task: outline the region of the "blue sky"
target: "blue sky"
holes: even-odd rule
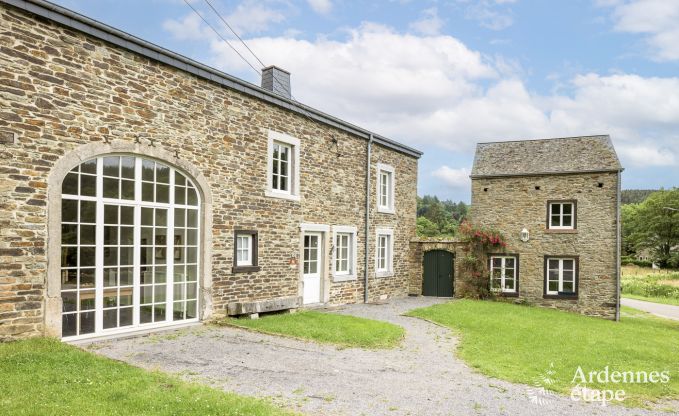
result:
[[[292,91],[295,99],[424,151],[419,173],[419,194],[435,194],[445,199],[469,200],[469,175],[475,142],[610,133],[624,167],[623,184],[624,189],[671,187],[679,184],[679,1],[655,0],[452,0],[448,1],[250,0],[210,0],[266,65],[276,64],[292,72]],[[57,0],[59,4],[256,84],[258,76],[180,0]],[[234,39],[203,0],[191,0],[191,4],[227,39]],[[256,68],[256,60],[235,43]]]

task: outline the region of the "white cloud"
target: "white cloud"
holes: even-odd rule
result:
[[[661,166],[679,162],[679,77],[647,78],[632,74],[603,75],[594,73],[578,75],[569,80],[560,80],[564,85],[554,94],[542,95],[529,90],[520,77],[522,71],[513,71],[507,59],[484,56],[451,36],[420,36],[409,33],[400,33],[386,26],[367,23],[347,31],[343,39],[318,38],[310,40],[287,37],[252,37],[246,40],[267,64],[274,63],[292,72],[292,94],[302,102],[415,147],[431,146],[470,155],[477,141],[502,140],[610,133],[625,165]],[[223,42],[212,40],[210,63],[231,73],[247,70],[245,65]]]
[[[317,13],[325,15],[331,12],[333,6],[331,0],[307,0],[307,2],[313,10]]]
[[[673,0],[633,0],[625,2],[619,1],[605,1],[599,0],[599,5],[613,7],[613,18],[615,22],[615,30],[623,32],[640,34],[645,35],[645,41],[651,49],[651,56],[655,59],[662,61],[679,60],[679,1]]]
[[[208,38],[213,35],[209,28],[205,26],[203,22],[199,16],[192,12],[192,13],[185,16],[179,20],[169,19],[163,22],[163,29],[169,32],[175,38],[181,40],[199,40]]]
[[[472,2],[467,7],[465,11],[465,18],[478,21],[481,26],[488,29],[497,31],[502,30],[510,26],[514,23],[513,17],[510,10],[506,9],[503,5],[513,4],[516,0],[479,0],[481,1]]]
[[[432,176],[439,178],[447,185],[453,188],[460,189],[469,189],[471,181],[469,177],[470,173],[469,169],[465,168],[453,168],[444,165],[432,172]]]
[[[444,20],[439,17],[437,8],[436,7],[423,10],[421,18],[409,24],[410,29],[420,34],[429,36],[438,35],[444,25]]]

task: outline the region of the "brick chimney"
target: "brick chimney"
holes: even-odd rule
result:
[[[262,72],[261,87],[265,89],[291,100],[290,76],[289,72],[275,66],[270,66],[263,69]]]

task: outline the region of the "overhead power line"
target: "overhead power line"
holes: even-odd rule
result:
[[[223,36],[190,4],[187,0],[183,0],[185,4],[186,4],[192,9],[195,14],[199,16],[204,23],[220,38],[240,57],[243,61],[259,75],[261,74],[261,71],[257,70],[224,36]]]
[[[267,67],[262,61],[252,50],[247,44],[232,27],[226,20],[212,4],[209,0],[204,0],[208,5],[221,20],[225,25],[240,41],[245,47],[260,64],[262,68]]]

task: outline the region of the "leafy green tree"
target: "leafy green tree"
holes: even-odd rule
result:
[[[417,218],[416,222],[417,228],[417,235],[425,237],[434,237],[440,234],[437,225],[435,224],[426,217],[422,216]]]
[[[436,233],[431,235],[431,230],[427,229],[427,236],[440,236],[451,237],[456,234],[459,223],[467,216],[468,210],[468,206],[463,202],[456,203],[450,200],[442,201],[435,196],[425,195],[417,200],[417,212],[418,218],[426,218],[433,224],[436,229]],[[423,236],[426,234],[419,234]]]
[[[671,190],[663,190],[652,193],[642,203],[623,208],[622,213],[623,237],[624,241],[623,246],[632,247],[636,250],[648,248],[654,252],[654,260],[662,267],[667,267],[673,260],[673,256],[679,245],[679,187]]]

